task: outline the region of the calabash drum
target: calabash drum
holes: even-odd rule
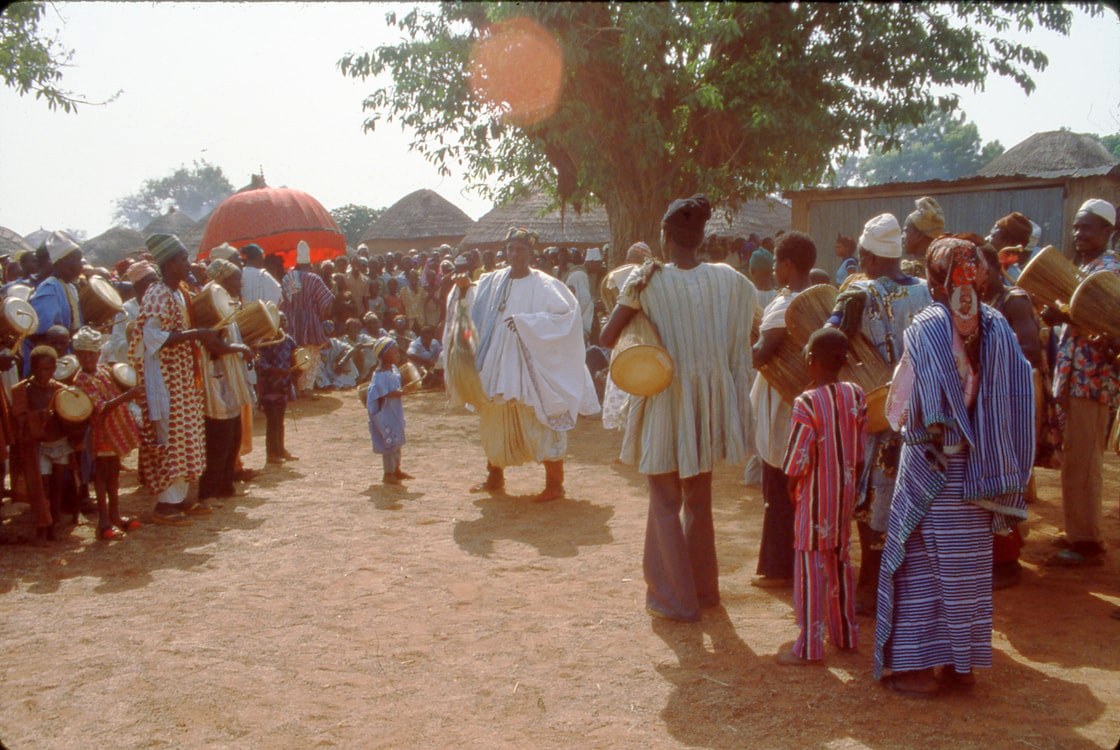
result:
[[[1103,270],[1091,274],[1080,283],[1073,295],[1070,304],[1070,314],[1075,326],[1112,338],[1120,337],[1120,276],[1111,271]]]
[[[117,386],[124,390],[128,390],[134,387],[138,384],[138,378],[136,370],[131,365],[121,362],[110,365],[111,376]]]
[[[857,335],[849,339],[849,350],[847,362],[840,372],[840,380],[856,383],[864,390],[865,394],[869,394],[876,389],[886,385],[890,382],[892,375],[892,369],[883,359],[876,348],[861,335]]]
[[[610,377],[620,389],[633,395],[645,397],[656,395],[668,387],[672,380],[674,368],[672,359],[663,346],[656,328],[644,313],[638,312],[630,321],[620,335],[612,352],[610,366]]]
[[[93,327],[101,327],[113,321],[123,310],[123,303],[119,294],[108,281],[98,276],[93,276],[88,279],[86,284],[78,291],[79,305],[84,322]]]
[[[65,423],[72,426],[78,426],[87,421],[93,415],[93,404],[91,399],[82,391],[76,388],[65,387],[56,392],[52,399],[51,406],[56,416]]]
[[[14,337],[27,336],[34,332],[38,326],[38,317],[33,307],[26,300],[10,297],[3,302],[0,318],[0,334]]]
[[[310,368],[312,361],[312,352],[308,349],[304,347],[299,347],[293,351],[292,357],[293,361],[293,369],[302,372]]]
[[[866,394],[867,424],[868,432],[873,433],[883,432],[890,429],[885,410],[889,387],[889,383],[872,390]]]
[[[797,344],[787,335],[771,359],[764,365],[759,368],[759,372],[787,403],[792,403],[806,388],[810,380],[803,354],[803,347]]]
[[[190,299],[190,312],[193,325],[197,327],[213,327],[226,320],[235,310],[233,303],[227,291],[218,284],[210,283],[198,294]]]
[[[71,384],[81,368],[78,360],[75,355],[65,355],[57,359],[53,378],[61,383]]]
[[[399,369],[401,380],[403,393],[411,393],[419,390],[422,382],[423,374],[419,368],[412,362],[406,362]]]
[[[760,328],[763,316],[763,311],[761,306],[756,305],[754,311],[750,335],[750,342],[752,346],[756,344],[760,337]]]
[[[1047,246],[1037,253],[1024,267],[1017,281],[1017,285],[1029,293],[1038,306],[1055,306],[1062,310],[1068,306],[1083,276],[1080,270],[1054,246]]]
[[[242,305],[237,311],[234,319],[238,326],[243,342],[247,345],[253,345],[260,342],[273,339],[277,336],[279,329],[279,312],[270,308],[265,302],[259,300]]]
[[[786,311],[785,320],[787,335],[799,346],[804,346],[813,332],[822,327],[832,313],[838,293],[836,288],[828,284],[819,284],[806,289],[792,299]]]

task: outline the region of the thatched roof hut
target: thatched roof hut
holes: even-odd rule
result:
[[[191,217],[175,208],[171,208],[169,212],[154,219],[141,232],[144,237],[159,233],[172,234],[182,237],[189,232],[197,223]]]
[[[24,238],[14,231],[5,227],[0,226],[0,255],[12,255],[21,250],[35,250],[24,239]]]
[[[476,223],[466,213],[434,191],[422,188],[407,195],[388,208],[365,231],[360,240],[375,255],[390,252],[406,252],[412,248],[424,250],[444,244],[456,246]]]
[[[976,175],[989,177],[1013,175],[1030,176],[1053,176],[1049,173],[1062,173],[1067,174],[1076,170],[1093,169],[1110,166],[1120,161],[1099,142],[1091,136],[1067,131],[1048,131],[1034,134],[997,157],[980,169]]]
[[[605,209],[600,206],[584,209],[579,215],[569,207],[562,218],[560,209],[550,209],[551,200],[544,193],[535,193],[526,198],[518,199],[496,207],[481,218],[463,239],[463,245],[470,248],[487,249],[498,249],[503,245],[506,234],[511,226],[522,226],[538,233],[540,246],[552,245],[585,249],[591,247],[600,247],[611,240],[610,224]]]
[[[722,209],[716,208],[707,225],[706,233],[709,237],[734,238],[739,237],[746,238],[753,233],[761,238],[768,236],[773,237],[779,230],[787,232],[791,229],[792,210],[789,204],[777,199],[768,197],[761,199],[748,201],[729,217]]]
[[[145,239],[146,235],[129,228],[114,226],[105,232],[81,244],[83,256],[91,265],[110,266],[127,256],[137,253],[145,249]]]

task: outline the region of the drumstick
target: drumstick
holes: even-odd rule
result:
[[[223,328],[231,322],[237,315],[237,311],[234,311],[227,316],[221,321],[217,324],[211,327],[211,330],[218,330]]]

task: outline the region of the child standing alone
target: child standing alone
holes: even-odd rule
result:
[[[402,361],[400,348],[391,337],[383,337],[376,342],[373,348],[374,356],[379,360],[379,366],[371,379],[366,402],[373,451],[382,455],[384,468],[383,483],[389,485],[400,485],[402,480],[414,478],[401,470],[401,447],[405,442],[405,419],[401,401],[402,387],[400,375],[396,366]]]
[[[776,658],[780,665],[822,664],[824,631],[826,622],[832,644],[842,650],[854,650],[857,645],[854,578],[849,557],[850,527],[860,474],[866,434],[866,407],[863,389],[851,383],[837,381],[839,371],[846,361],[848,347],[847,338],[839,329],[825,328],[814,332],[806,347],[806,361],[812,386],[795,400],[792,412],[792,430],[782,468],[790,483],[790,493],[795,506],[794,609],[800,633],[790,649],[781,651]]]

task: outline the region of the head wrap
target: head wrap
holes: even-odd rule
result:
[[[126,274],[126,279],[134,285],[151,275],[159,276],[157,268],[150,261],[138,261],[129,267]]]
[[[243,257],[255,260],[263,259],[264,255],[263,249],[258,245],[254,243],[250,243],[241,248],[240,252]]]
[[[584,258],[585,262],[602,261],[602,252],[600,248],[596,247],[592,247],[587,250]]]
[[[931,197],[921,197],[915,201],[916,210],[907,216],[906,221],[912,224],[917,229],[928,237],[935,238],[944,233],[945,225],[945,217],[942,209],[935,199]]]
[[[859,246],[876,256],[886,258],[900,258],[902,254],[902,233],[897,220],[892,214],[886,213],[870,219],[865,225],[858,242]]]
[[[188,254],[187,248],[176,235],[159,233],[151,235],[146,239],[145,243],[157,264],[162,267],[168,261],[180,252]]]
[[[78,245],[66,236],[56,230],[50,234],[45,243],[50,261],[55,264],[72,253],[81,249]]]
[[[1116,225],[1117,214],[1115,206],[1107,201],[1101,199],[1093,198],[1085,201],[1079,209],[1077,213],[1087,213],[1095,215],[1105,220],[1111,227]]]
[[[1032,222],[1025,216],[1018,212],[1013,212],[996,221],[993,230],[999,229],[1003,239],[1013,245],[1026,245],[1029,241],[1032,230]]]
[[[752,272],[772,269],[774,264],[774,257],[770,252],[762,248],[757,248],[751,255],[749,261],[749,271]]]
[[[648,245],[644,242],[638,241],[631,245],[627,252],[626,259],[627,263],[639,263],[651,257],[652,253]]]
[[[537,233],[527,229],[518,227],[510,227],[506,234],[505,241],[508,244],[512,242],[520,242],[527,245],[530,248],[534,248],[539,238]]]
[[[97,330],[88,326],[82,326],[73,336],[71,340],[71,346],[76,351],[99,352],[101,348],[102,336]]]
[[[306,241],[301,240],[297,245],[296,256],[296,264],[299,265],[310,264],[311,260],[310,251],[310,247]]]
[[[931,243],[926,255],[926,265],[929,288],[935,300],[947,305],[952,315],[953,323],[975,368],[979,360],[980,310],[979,286],[987,274],[986,264],[976,245],[970,241],[954,237],[944,237]]]
[[[207,277],[215,282],[219,282],[239,272],[240,269],[235,264],[228,260],[219,258],[211,261],[207,269]]]
[[[702,194],[696,194],[688,198],[675,200],[671,202],[662,218],[662,224],[694,235],[698,234],[702,236],[705,225],[712,215],[712,209],[706,196]]]
[[[222,244],[210,250],[210,258],[213,259],[229,260],[231,258],[239,256],[239,250],[228,243],[222,243]]]
[[[453,267],[456,269],[465,268],[469,267],[469,262],[465,255],[460,255],[455,259]]]
[[[380,359],[381,355],[389,348],[396,345],[395,340],[391,337],[386,336],[378,339],[375,343],[373,349],[373,353],[376,358]]]

